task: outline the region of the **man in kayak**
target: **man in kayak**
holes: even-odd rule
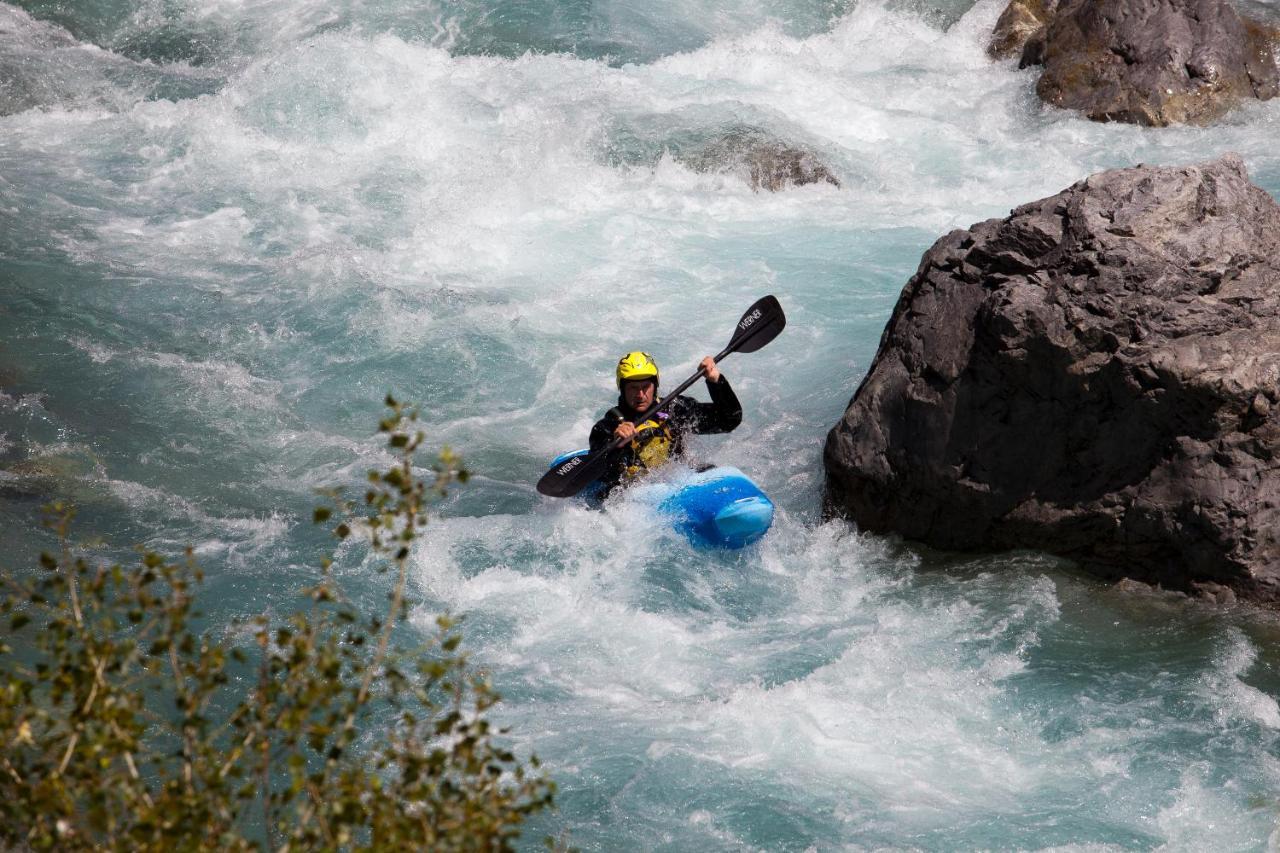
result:
[[[701,361],[711,402],[703,403],[687,396],[678,396],[661,412],[639,424],[632,421],[649,409],[658,399],[659,370],[652,357],[645,352],[635,351],[626,354],[617,362],[616,377],[619,393],[618,406],[612,409],[593,426],[590,436],[590,449],[594,452],[620,438],[629,442],[609,459],[609,466],[601,478],[606,490],[629,482],[645,472],[684,455],[684,439],[688,433],[709,434],[730,432],[740,424],[743,413],[738,399],[712,357],[707,355]]]

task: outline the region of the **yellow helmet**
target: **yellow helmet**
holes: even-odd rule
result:
[[[621,391],[623,382],[633,380],[651,379],[657,384],[659,376],[658,367],[652,357],[647,353],[640,351],[634,351],[626,354],[619,360],[616,371],[617,385]]]

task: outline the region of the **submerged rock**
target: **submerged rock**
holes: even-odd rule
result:
[[[78,504],[89,504],[102,501],[102,487],[98,481],[106,474],[102,463],[92,451],[84,447],[68,446],[54,449],[44,449],[18,461],[0,465],[0,496],[39,499],[43,501],[68,500]]]
[[[1139,167],[1096,174],[1051,197],[945,236],[926,253],[895,307],[872,367],[826,442],[827,506],[871,532],[895,532],[940,548],[969,550],[1031,547],[1066,555],[1107,576],[1126,576],[1186,591],[1216,583],[1250,599],[1280,604],[1280,247],[1280,205],[1249,181],[1240,158],[1229,155],[1218,162],[1179,168]]]
[[[677,153],[676,158],[696,171],[714,173],[736,173],[754,189],[776,192],[789,187],[824,182],[840,187],[840,182],[816,154],[797,145],[780,140],[750,128],[735,128],[693,150]]]
[[[1012,0],[996,25],[988,51],[998,59],[1021,55],[1020,66],[1044,65],[1037,87],[1038,96],[1055,106],[1078,110],[1097,121],[1122,121],[1158,127],[1176,123],[1206,123],[1221,116],[1243,99],[1270,99],[1280,92],[1275,50],[1280,31],[1240,15],[1227,0]]]
[[[718,111],[683,110],[672,113],[633,117],[608,133],[606,160],[615,165],[653,167],[666,156],[695,172],[736,176],[756,190],[781,191],[790,187],[823,182],[839,187],[841,182],[811,146],[795,139],[785,130],[770,130],[765,120],[758,123]]]

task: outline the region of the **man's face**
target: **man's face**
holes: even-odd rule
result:
[[[635,381],[628,381],[623,383],[623,394],[628,407],[637,412],[642,412],[652,405],[655,399],[656,383],[651,379]]]

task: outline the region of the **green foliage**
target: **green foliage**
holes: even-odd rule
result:
[[[0,616],[9,626],[10,643],[0,643],[0,846],[57,850],[352,849],[508,850],[527,816],[551,806],[554,787],[532,757],[526,766],[500,744],[485,715],[500,699],[482,674],[468,663],[454,619],[442,615],[427,647],[408,652],[392,642],[393,630],[407,618],[407,558],[432,500],[466,475],[447,449],[434,464],[431,484],[416,476],[412,458],[424,439],[415,413],[388,396],[389,416],[379,424],[397,461],[384,471],[371,471],[362,506],[335,499],[345,518],[333,531],[341,539],[363,535],[383,569],[394,569],[385,613],[363,618],[346,603],[325,559],[319,582],[305,591],[306,606],[281,622],[253,619],[237,639],[223,640],[199,628],[194,596],[202,577],[190,553],[177,563],[146,551],[136,566],[94,567],[69,545],[70,508],[54,504],[50,523],[63,543],[61,555],[42,554],[38,577],[23,579],[3,570]],[[331,510],[317,509],[315,523],[329,521]]]

